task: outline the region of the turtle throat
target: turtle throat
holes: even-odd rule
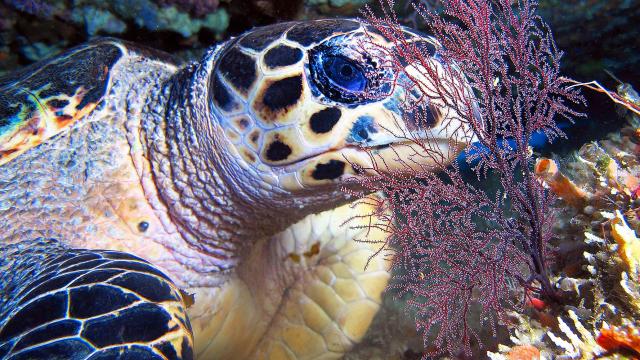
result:
[[[202,85],[208,76],[207,66],[194,64],[179,71],[165,84],[162,90],[151,96],[147,103],[148,113],[142,115],[142,142],[151,166],[152,175],[159,197],[166,207],[170,217],[187,243],[201,252],[213,257],[220,271],[234,267],[244,247],[250,246],[262,238],[275,234],[304,217],[304,213],[291,214],[289,205],[280,207],[267,200],[270,194],[266,194],[259,181],[238,164],[236,155],[230,152],[227,141],[208,107]]]

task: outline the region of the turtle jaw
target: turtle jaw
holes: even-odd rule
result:
[[[463,150],[467,143],[454,141],[449,138],[426,138],[415,139],[405,138],[378,145],[371,144],[367,146],[347,145],[343,148],[327,151],[281,168],[286,175],[282,177],[281,186],[290,192],[313,191],[319,187],[330,187],[339,188],[354,183],[347,179],[354,178],[362,179],[385,173],[417,173],[427,171],[433,171],[448,164]]]

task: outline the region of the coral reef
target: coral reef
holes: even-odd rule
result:
[[[144,43],[150,46],[170,51],[183,58],[188,59],[196,56],[223,36],[229,27],[230,16],[226,8],[212,0],[190,1],[164,1],[142,0],[128,1],[62,0],[44,1],[40,0],[20,1],[0,1],[0,13],[4,14],[0,22],[0,75],[16,67],[34,62],[54,54],[65,48],[84,42],[95,36],[115,36]],[[204,35],[202,44],[199,39],[200,34]]]
[[[0,13],[4,14],[0,22],[0,73],[37,60],[25,57],[22,51],[15,51],[28,44],[39,42],[52,49],[59,49],[79,44],[96,35],[115,35],[172,51],[188,49],[196,55],[212,43],[211,34],[222,39],[228,33],[236,34],[258,25],[286,20],[338,16],[358,16],[359,8],[366,2],[376,6],[376,1],[363,0],[137,0],[126,2],[118,0],[112,3],[126,3],[131,5],[132,11],[123,13],[108,1],[82,0],[2,0],[0,4]],[[609,69],[619,76],[632,79],[639,77],[640,50],[638,40],[638,27],[634,26],[640,19],[640,8],[634,0],[596,1],[574,0],[541,0],[539,10],[555,31],[555,38],[561,48],[573,50],[565,56],[564,66],[571,76],[584,80],[592,79],[609,80],[601,69]],[[397,0],[395,8],[403,23],[416,28],[424,25],[411,4],[418,3],[431,9],[440,9],[439,0]],[[161,39],[167,36],[167,32],[180,34],[178,38]],[[41,34],[43,26],[49,33],[53,29],[56,34]],[[166,20],[176,15],[176,24]],[[203,30],[203,36],[195,36]],[[206,20],[212,13],[217,15]],[[188,58],[192,54],[186,53],[184,57]],[[137,31],[139,25],[144,32]]]
[[[406,109],[404,121],[432,131],[441,131],[433,123],[467,131],[465,135],[450,140],[450,144],[467,141],[465,165],[471,168],[477,182],[468,181],[458,163],[448,164],[455,146],[440,147],[433,141],[410,141],[411,151],[394,146],[395,151],[411,154],[399,159],[406,167],[407,176],[387,168],[371,153],[372,167],[358,169],[374,176],[353,179],[368,190],[387,192],[387,199],[376,204],[377,208],[388,210],[371,227],[387,231],[390,240],[383,245],[394,254],[393,266],[396,276],[389,289],[409,298],[406,305],[415,311],[415,324],[431,354],[472,355],[472,347],[484,343],[483,327],[497,334],[497,323],[506,323],[509,310],[517,308],[519,297],[538,304],[559,301],[560,295],[551,283],[548,251],[554,215],[549,203],[552,199],[534,175],[532,167],[533,154],[528,145],[534,133],[539,132],[552,139],[563,136],[556,121],[582,116],[572,108],[583,101],[581,96],[559,73],[559,53],[545,24],[535,13],[536,1],[523,1],[513,6],[511,1],[454,0],[445,2],[442,15],[418,7],[441,46],[419,46],[407,41],[389,2],[389,8],[383,17],[376,17],[371,11],[364,14],[377,33],[394,41],[395,48],[385,51],[385,58],[372,58],[402,74],[393,84],[405,88],[409,95],[401,106]],[[496,179],[495,191],[488,191],[479,185],[492,177]],[[421,166],[413,159],[426,156],[429,166]],[[413,68],[407,64],[422,64]]]
[[[65,1],[61,0],[49,1],[34,0],[26,1],[13,1],[5,0],[5,4],[17,11],[25,12],[42,20],[50,19],[55,17],[67,20],[74,24],[84,26],[87,32],[91,36],[98,34],[119,34],[124,32],[128,25],[132,23],[141,28],[156,31],[174,31],[185,37],[189,37],[203,28],[209,29],[215,33],[221,33],[228,27],[228,15],[223,8],[218,9],[218,1],[165,1],[157,2],[149,0],[124,1],[120,0],[110,1],[81,0]]]
[[[536,169],[541,178],[559,197],[558,207],[564,207],[555,226],[558,234],[556,262],[553,269],[553,281],[564,294],[564,302],[544,309],[531,310],[529,314],[512,313],[515,320],[512,332],[519,336],[512,336],[509,345],[501,345],[499,353],[488,353],[492,359],[501,359],[516,346],[528,344],[540,350],[542,358],[573,359],[640,359],[640,287],[638,283],[640,272],[640,191],[640,118],[634,110],[640,103],[629,83],[619,87],[618,98],[630,100],[619,104],[629,121],[625,127],[608,135],[606,139],[586,144],[568,159],[539,159]]]
[[[640,125],[638,114],[640,98],[630,85],[621,83],[616,94],[608,94],[628,119],[628,124],[622,129],[616,129],[604,139],[583,145],[575,154],[561,158],[539,158],[533,169],[540,182],[559,197],[553,206],[558,213],[553,223],[553,261],[548,263],[547,275],[555,296],[548,297],[539,289],[525,287],[524,297],[513,287],[503,294],[516,306],[497,319],[509,329],[507,336],[491,330],[491,315],[487,314],[486,307],[470,308],[469,313],[461,313],[455,308],[462,305],[450,300],[457,291],[445,285],[446,281],[461,284],[483,284],[488,278],[478,266],[459,252],[470,251],[481,257],[482,253],[470,235],[478,231],[470,221],[456,223],[464,232],[441,226],[465,208],[492,222],[499,222],[501,217],[475,206],[483,200],[474,193],[461,191],[454,176],[446,169],[437,176],[420,173],[418,184],[386,174],[381,174],[382,187],[388,191],[394,214],[402,214],[388,224],[375,224],[393,233],[395,250],[402,264],[393,269],[407,268],[395,277],[404,291],[404,299],[413,310],[406,311],[418,319],[418,325],[428,337],[419,355],[431,354],[434,346],[440,352],[445,345],[437,331],[451,331],[452,327],[441,323],[467,315],[480,316],[479,322],[499,343],[496,349],[488,348],[487,357],[498,359],[638,359],[640,296],[638,281],[640,264]],[[447,28],[458,39],[459,30],[480,27],[485,23],[470,16]],[[468,296],[481,296],[484,304],[494,304],[494,295],[469,290]],[[415,266],[426,258],[448,266],[442,268]],[[491,85],[502,86],[504,73],[492,68],[496,78]],[[459,264],[464,264],[472,279],[457,276]],[[398,51],[401,57],[410,57],[412,50],[407,46]],[[502,143],[505,147],[517,153],[524,146]],[[466,242],[467,248],[450,246],[455,239]],[[459,207],[447,207],[459,198],[468,199]],[[501,267],[499,272],[506,277],[511,276],[508,268]],[[464,343],[467,333],[450,340]],[[448,187],[442,191],[442,178],[449,180]],[[451,17],[463,16],[464,10],[458,9]],[[452,357],[463,358],[468,355],[453,352]],[[477,333],[478,341],[482,341],[487,334]],[[521,179],[520,171],[512,171],[516,179]],[[512,233],[501,238],[516,239]],[[377,29],[387,37],[394,35]],[[507,107],[499,105],[501,115]],[[456,63],[445,58],[441,63]],[[472,63],[480,67],[484,60]],[[444,42],[445,49],[455,48]],[[419,254],[412,258],[404,254]],[[445,314],[438,311],[444,305]],[[457,4],[470,1],[452,1]],[[607,130],[601,128],[602,137]],[[488,129],[501,128],[494,125]]]
[[[190,13],[198,17],[203,17],[209,14],[214,12],[218,9],[219,1],[217,0],[159,0],[158,3],[162,6],[174,6],[181,11]]]

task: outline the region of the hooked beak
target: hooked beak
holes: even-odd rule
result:
[[[468,120],[465,104],[475,105],[463,76],[454,69],[447,69],[437,60],[432,59],[426,63],[429,69],[414,64],[407,66],[401,76],[404,86],[398,85],[396,91],[385,104],[386,112],[377,117],[361,117],[354,124],[346,143],[357,145],[358,150],[345,149],[344,153],[351,163],[365,170],[374,168],[378,171],[436,171],[450,164],[464,148],[476,139]]]

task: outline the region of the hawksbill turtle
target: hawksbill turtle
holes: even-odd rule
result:
[[[447,112],[435,110],[422,126],[407,120],[400,103],[410,95],[405,87],[392,85],[399,75],[362,49],[366,42],[374,48],[392,50],[395,44],[354,19],[278,23],[256,29],[211,48],[199,61],[180,66],[167,54],[117,39],[98,39],[26,68],[0,80],[0,271],[0,359],[292,359],[339,358],[362,338],[379,307],[389,275],[386,260],[372,256],[378,249],[376,244],[352,241],[365,231],[342,223],[356,215],[373,211],[367,204],[349,205],[354,199],[341,189],[349,177],[368,176],[356,165],[368,166],[372,150],[391,168],[408,153],[395,145],[407,142],[400,134],[429,138],[441,147],[458,147]],[[407,43],[420,42],[434,53],[439,48],[434,39],[405,29]]]

